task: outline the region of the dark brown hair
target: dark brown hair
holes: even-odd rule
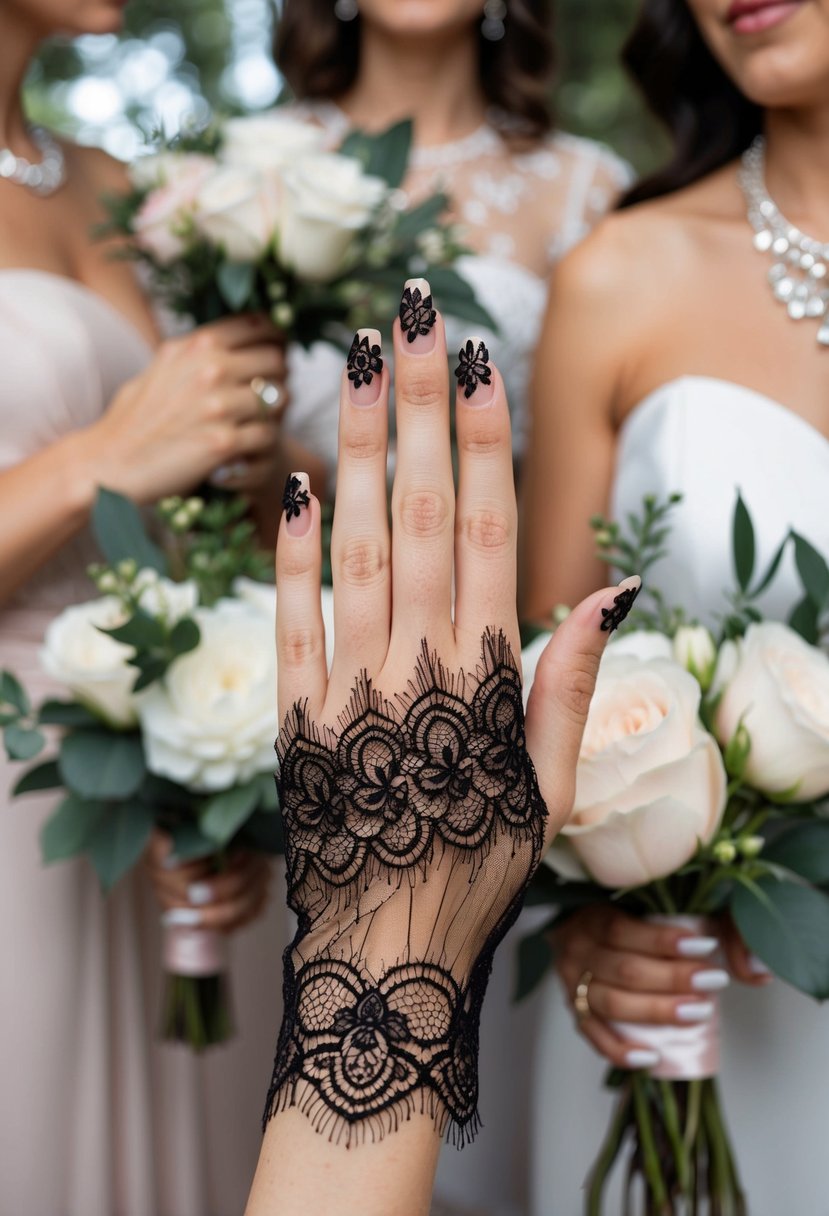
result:
[[[740,155],[762,129],[762,109],[747,99],[727,76],[705,43],[684,0],[645,0],[623,54],[625,64],[644,95],[652,113],[667,126],[673,140],[674,154],[666,165],[633,186],[620,203],[622,207],[671,193],[696,181]]]
[[[537,139],[553,127],[551,96],[554,61],[552,30],[552,0],[510,0],[505,26],[505,35],[499,42],[490,42],[478,34],[480,83],[488,103],[518,121],[521,135]],[[338,98],[352,86],[359,68],[361,17],[345,23],[335,17],[333,0],[285,0],[276,30],[275,55],[278,67],[298,99]]]

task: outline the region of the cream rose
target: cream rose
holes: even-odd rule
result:
[[[704,690],[708,689],[712,681],[717,663],[717,647],[711,634],[705,626],[681,626],[677,631],[673,641],[673,651],[676,661],[694,676]]]
[[[273,238],[276,218],[276,198],[274,184],[253,170],[239,167],[228,166],[219,169],[205,182],[197,197],[195,220],[198,231],[215,245],[223,248],[228,258],[234,261],[255,261],[262,256]]]
[[[167,265],[179,258],[186,249],[198,195],[204,184],[215,173],[215,164],[206,156],[168,156],[163,160],[167,170],[158,165],[158,171],[167,173],[161,184],[149,193],[133,219],[132,224],[137,244],[162,265]]]
[[[304,280],[324,282],[334,278],[342,268],[356,233],[367,225],[373,213],[387,193],[386,184],[379,178],[365,174],[357,159],[334,153],[322,153],[304,157],[286,169],[283,176],[282,216],[280,226],[280,259]]]
[[[194,153],[161,152],[137,158],[129,167],[129,176],[133,186],[140,190],[153,190],[161,186],[185,184],[195,193],[199,185],[207,179],[216,169],[215,161],[210,156]]]
[[[648,630],[635,630],[613,636],[606,649],[603,658],[617,657],[624,655],[646,661],[659,658],[671,658],[673,652],[670,639],[660,632]]]
[[[744,776],[748,783],[769,794],[789,794],[804,802],[829,793],[829,658],[782,623],[766,622],[751,625],[742,640],[722,646],[714,686],[721,695],[716,714],[716,733],[725,747],[742,721],[752,741]]]
[[[169,626],[192,614],[198,604],[198,586],[190,580],[177,582],[162,577],[154,570],[146,568],[139,571],[131,588],[138,598],[138,606],[149,615],[161,620]]]
[[[299,157],[322,150],[325,140],[323,129],[278,110],[269,113],[227,120],[222,129],[221,160],[227,164],[260,170],[278,169],[291,163]]]
[[[137,722],[136,702],[131,690],[137,676],[137,669],[128,665],[133,649],[116,641],[100,630],[121,626],[127,617],[118,597],[107,596],[67,608],[48,625],[41,651],[41,663],[48,674],[65,684],[77,700],[110,725],[117,728],[128,728]]]
[[[717,742],[699,724],[700,687],[695,679],[673,661],[661,658],[646,660],[610,653],[602,662],[580,752],[574,810],[563,834],[588,872],[601,884],[614,889],[641,885],[670,874],[691,859],[700,841],[708,843],[718,828],[726,803],[726,775]]]
[[[275,626],[276,612],[276,587],[272,584],[259,582],[240,576],[234,583],[233,592],[238,598],[252,604],[268,616]],[[333,593],[331,588],[323,587],[321,593],[321,605],[325,634],[326,658],[329,671],[333,662],[334,646],[334,616]]]
[[[174,661],[162,681],[154,683],[140,697],[139,709],[148,768],[153,772],[199,791],[223,790],[245,781],[257,773],[273,771],[274,763],[273,745],[277,727],[275,696],[275,663],[272,618],[253,603],[237,600],[222,600],[210,609],[197,609],[194,615],[202,635],[198,648]]]

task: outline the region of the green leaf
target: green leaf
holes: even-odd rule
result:
[[[30,760],[40,752],[45,745],[46,739],[40,730],[21,726],[18,722],[12,722],[3,729],[4,743],[8,758],[12,760]]]
[[[134,664],[140,670],[132,689],[133,693],[138,693],[164,676],[170,665],[170,659],[166,657],[162,658],[145,658],[140,655]]]
[[[405,175],[412,139],[413,123],[411,119],[405,119],[376,135],[369,135],[360,131],[353,132],[342,142],[340,153],[358,158],[367,173],[381,177],[391,189],[399,187]]]
[[[28,695],[18,679],[9,671],[4,670],[0,672],[0,704],[13,706],[21,716],[29,715],[31,704]]]
[[[787,535],[780,544],[765,572],[756,586],[751,593],[752,598],[756,598],[768,588],[774,579],[777,573],[787,545],[790,538]]]
[[[730,910],[740,933],[749,948],[776,974],[803,992],[820,1000],[829,998],[829,897],[814,888],[787,881],[765,878],[756,883],[736,885],[731,899]]]
[[[133,615],[123,624],[111,629],[99,629],[104,633],[121,643],[130,646],[138,650],[148,649],[164,645],[166,636],[163,624],[141,609],[137,609]]]
[[[100,727],[100,720],[84,706],[77,702],[67,702],[56,700],[48,700],[40,708],[37,716],[41,725],[55,725],[73,728]]]
[[[801,824],[781,834],[765,847],[762,855],[764,860],[791,870],[813,884],[820,886],[829,884],[829,821]]]
[[[259,800],[259,789],[255,780],[247,784],[216,794],[208,800],[200,816],[200,829],[218,845],[224,845],[230,840],[251,815]]]
[[[63,787],[63,781],[56,761],[52,760],[43,763],[27,771],[18,781],[13,789],[13,796],[18,796],[27,793]]]
[[[741,590],[746,591],[752,576],[755,560],[755,543],[754,530],[750,515],[738,491],[733,517],[732,540],[734,561],[736,577]]]
[[[443,314],[482,325],[497,333],[499,328],[497,322],[487,309],[480,304],[471,285],[455,271],[445,267],[430,267],[428,271],[429,281],[434,298],[438,303]]]
[[[88,801],[69,794],[59,805],[54,813],[43,826],[40,837],[43,860],[47,864],[74,856],[83,851],[88,839],[107,810],[105,803]]]
[[[232,312],[243,312],[249,305],[254,290],[256,273],[253,263],[224,261],[219,265],[216,275],[216,282],[223,300]]]
[[[818,608],[824,607],[829,601],[829,567],[820,553],[803,537],[794,532],[795,560],[804,589]]]
[[[447,195],[440,193],[431,196],[418,205],[400,214],[394,229],[394,234],[397,239],[409,241],[424,231],[435,227],[450,204]]]
[[[170,644],[177,658],[193,650],[198,646],[200,639],[200,631],[196,622],[192,618],[186,617],[178,621],[171,631]]]
[[[176,861],[183,862],[199,859],[214,854],[217,848],[215,840],[208,837],[201,831],[197,823],[187,820],[174,825],[168,829],[173,841],[173,847],[172,854]]]
[[[110,806],[93,828],[86,841],[86,848],[104,891],[109,892],[120,878],[138,862],[146,846],[154,824],[153,809],[140,801],[127,801]]]
[[[276,812],[279,808],[279,801],[275,779],[273,774],[269,773],[264,773],[259,775],[258,779],[260,803],[261,809],[267,813],[271,813]]]
[[[168,574],[167,560],[161,550],[152,542],[147,534],[141,515],[135,504],[121,494],[99,487],[96,501],[92,511],[92,527],[97,541],[108,562],[113,564],[126,559],[134,559],[140,568],[151,568],[162,574]]]
[[[68,788],[80,797],[98,800],[127,799],[136,793],[143,781],[146,771],[141,740],[139,734],[86,730],[80,730],[67,735],[63,740],[58,761],[61,775]]]
[[[797,604],[789,615],[788,625],[806,641],[813,645],[818,643],[820,634],[819,625],[819,610],[813,599],[808,594]]]
[[[284,837],[282,816],[258,809],[250,818],[243,827],[240,833],[240,840],[257,851],[273,855],[284,855]]]
[[[519,942],[517,956],[517,973],[514,997],[515,1002],[523,1000],[539,985],[552,966],[554,955],[546,935],[548,926],[525,937]]]

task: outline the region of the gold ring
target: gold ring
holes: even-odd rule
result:
[[[259,400],[264,412],[278,414],[285,395],[282,389],[273,382],[258,376],[251,380],[250,387]]]
[[[588,993],[590,984],[592,982],[593,976],[589,970],[585,970],[582,974],[576,987],[573,1004],[577,1020],[580,1024],[592,1015],[592,1010],[590,1006]]]

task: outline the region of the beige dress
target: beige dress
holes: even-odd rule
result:
[[[7,793],[23,767],[0,761],[0,1216],[240,1216],[261,1143],[259,1125],[281,1009],[281,949],[287,934],[283,901],[277,894],[266,916],[233,940],[233,979],[238,1035],[232,1043],[197,1060],[183,1047],[159,1044],[153,1037],[159,1010],[158,912],[141,878],[128,879],[104,901],[90,867],[83,860],[42,867],[37,834],[57,801],[52,793],[11,801]],[[74,281],[34,270],[3,270],[0,279],[0,469],[17,463],[70,432],[95,422],[121,383],[141,371],[151,352],[129,322],[100,297]],[[0,666],[13,670],[38,699],[56,692],[39,668],[38,649],[46,624],[57,611],[94,593],[84,571],[94,552],[88,534],[71,542],[0,611]]]

